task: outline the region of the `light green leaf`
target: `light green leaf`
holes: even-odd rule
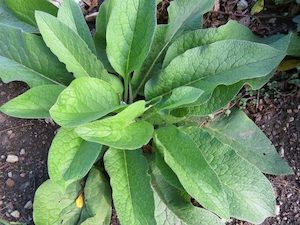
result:
[[[232,217],[258,224],[264,221],[265,218],[274,215],[275,205],[275,198],[271,184],[255,166],[249,163],[238,155],[235,152],[231,147],[222,143],[203,130],[197,127],[191,127],[179,130],[174,127],[159,129],[157,137],[166,161],[177,175],[182,184],[188,192],[192,188],[191,183],[199,180],[199,174],[208,178],[202,180],[206,185],[209,183],[220,183],[221,191],[215,195],[213,191],[218,190],[209,185],[206,190],[210,193],[197,201],[210,210],[215,212],[215,210],[203,204],[203,201],[207,201],[213,197],[220,196],[220,193],[225,193],[227,204],[220,202],[218,206],[229,207],[229,215]],[[199,156],[203,157],[207,164],[199,163],[190,163],[191,161],[195,162],[195,157],[199,158]],[[193,173],[193,180],[187,180],[188,176],[182,173],[183,170],[187,174]],[[180,144],[182,145],[176,149],[182,154],[176,154],[174,148]],[[214,175],[208,175],[207,170],[212,170]],[[183,145],[183,143],[188,143],[190,147]],[[194,159],[189,160],[192,154]],[[203,189],[204,184],[200,185]],[[183,180],[188,181],[186,184]],[[173,140],[177,140],[176,144]],[[187,148],[190,152],[186,152]]]
[[[33,206],[33,218],[35,225],[55,225],[64,224],[66,223],[61,223],[60,218],[61,212],[65,209],[70,207],[74,209],[74,214],[77,213],[75,219],[79,217],[80,209],[76,208],[75,201],[79,193],[80,189],[80,184],[78,183],[69,186],[67,190],[64,191],[60,186],[54,183],[50,180],[47,180],[38,188],[35,194]]]
[[[4,82],[19,81],[26,82],[30,87],[48,84],[56,84],[60,85],[67,84],[71,81],[72,77],[66,70],[64,65],[57,60],[57,59],[45,45],[42,39],[38,36],[31,34],[22,32],[21,30],[8,26],[0,25],[0,77]]]
[[[57,101],[54,106],[50,110],[50,114],[53,119],[60,125],[66,127],[75,127],[82,124],[98,119],[117,109],[120,105],[120,101],[118,96],[110,85],[104,81],[96,78],[85,77],[81,77],[74,80],[59,96]]]
[[[211,44],[218,41],[225,40],[235,39],[236,40],[246,40],[255,42],[260,40],[252,32],[249,28],[240,24],[236,21],[230,20],[224,25],[218,28],[214,28],[202,29],[191,31],[184,34],[175,40],[169,47],[165,57],[163,67],[165,68],[173,59],[182,54],[186,51],[190,49],[204,45]]]
[[[107,26],[111,12],[112,9],[116,1],[114,0],[106,0],[101,4],[98,15],[96,19],[96,30],[95,37],[94,39],[98,58],[99,58],[105,67],[108,71],[114,71],[112,67],[111,66],[106,53],[106,45],[107,47],[106,34]]]
[[[96,77],[108,81],[108,74],[101,63],[88,47],[88,46],[80,36],[68,26],[56,18],[48,14],[41,12],[36,12],[36,18],[39,29],[42,35],[44,40],[47,45],[51,50],[59,59],[61,61],[66,64],[67,69],[74,74],[75,78],[86,76]]]
[[[260,44],[246,41],[236,40],[224,40],[208,45],[187,50],[184,54],[178,56],[160,73],[158,77],[148,81],[145,88],[145,92],[147,100],[170,93],[174,89],[183,86],[191,86],[210,91],[210,92],[220,84],[229,85],[236,83],[242,80],[267,76],[269,74],[274,70],[284,57],[285,53],[263,44]]]
[[[141,67],[135,71],[134,72],[131,82],[134,90],[134,95],[141,94],[143,94],[143,90],[145,82],[157,71],[159,71],[161,67],[160,63],[162,63],[164,54],[161,52],[164,47],[164,42],[165,36],[167,29],[167,25],[157,25],[157,27],[155,31],[154,37],[149,53]]]
[[[80,225],[94,225],[98,224],[105,225],[109,225],[110,223],[112,211],[112,206],[111,191],[109,183],[103,174],[96,168],[92,168],[89,174],[85,185],[84,192],[85,204],[85,208],[90,217],[83,221]]]
[[[115,70],[125,78],[130,73],[141,66],[147,55],[150,49],[156,25],[156,4],[155,0],[117,0],[112,10],[107,27],[107,53],[109,61]]]
[[[220,225],[224,224],[217,216],[207,210],[193,206],[189,200],[183,197],[186,194],[179,191],[170,185],[165,179],[166,177],[162,176],[161,171],[154,167],[152,170],[152,186],[155,191],[154,193],[155,203],[155,217],[158,225],[208,225]]]
[[[110,148],[104,156],[104,165],[110,177],[110,181],[112,189],[114,206],[115,206],[120,223],[126,225],[135,225],[156,224],[154,217],[154,201],[153,192],[150,185],[150,177],[148,174],[147,162],[141,151],[128,151]]]
[[[288,35],[281,35],[273,36],[268,39],[265,40],[265,43],[266,42],[273,47],[281,50],[286,52],[287,55],[291,56],[300,57],[300,37],[295,33],[290,32]]]
[[[0,111],[10,116],[21,118],[33,119],[40,118],[49,118],[50,116],[49,112],[50,108],[54,105],[59,95],[64,89],[62,86],[54,85],[43,85],[41,86],[35,87],[22,94],[6,103],[0,107]]]
[[[10,10],[18,17],[25,22],[30,24],[34,26],[36,26],[35,16],[34,15],[35,11],[41,11],[46,12],[56,17],[58,8],[49,2],[50,1],[44,0],[6,0],[6,3]]]
[[[213,168],[210,167],[209,162],[203,155],[199,153],[198,147],[188,135],[180,131],[173,126],[158,129],[154,138],[155,144],[163,156],[166,162],[169,166],[176,174],[180,182],[188,193],[193,197],[204,207],[219,215],[220,217],[228,219],[230,216],[229,207],[229,203],[226,195],[216,173]]]
[[[173,38],[181,35],[184,31],[191,30],[199,29],[203,25],[199,23],[202,22],[202,16],[207,12],[211,10],[216,0],[204,0],[200,1],[196,0],[176,0],[171,2],[170,6],[168,7],[169,21],[169,25],[168,31],[166,36],[166,40],[173,40]]]
[[[152,125],[145,121],[135,121],[135,119],[142,114],[145,110],[145,101],[139,101],[129,106],[117,115],[84,125],[81,126],[75,129],[76,133],[85,140],[98,143],[112,147],[120,149],[124,149],[133,150],[137,149],[148,143],[152,137],[154,129]]]
[[[203,155],[209,163],[210,167],[214,170],[218,177],[218,180],[222,183],[222,188],[226,194],[230,207],[230,215],[235,218],[257,224],[262,223],[266,218],[275,214],[275,197],[273,189],[267,178],[253,165],[249,163],[238,155],[230,146],[222,143],[212,136],[203,130],[197,127],[192,127],[182,130],[192,138],[193,142],[197,145],[199,153]]]
[[[234,110],[229,117],[224,117],[218,120],[212,122],[207,128],[208,131],[217,138],[224,143],[229,145],[242,157],[246,160],[258,167],[261,171],[268,174],[279,175],[284,175],[293,173],[291,169],[286,162],[281,159],[271,142],[264,134],[255,124],[252,120],[247,117],[245,113],[240,110]]]
[[[73,0],[64,0],[62,4],[59,9],[57,17],[60,21],[64,23],[77,33],[85,42],[93,53],[96,54],[96,51],[94,42],[91,33],[83,15],[82,11],[78,4]]]
[[[48,162],[48,172],[51,180],[55,183],[59,185],[63,188],[65,188],[74,181],[78,181],[86,175],[92,167],[96,161],[101,151],[102,147],[101,145],[94,143],[89,143],[80,138],[73,130],[61,128],[58,133],[55,137],[52,143],[49,151]]]
[[[260,12],[264,9],[264,0],[257,0],[255,4],[254,5],[251,10],[251,14],[254,15]]]
[[[173,90],[171,95],[164,101],[156,106],[154,106],[161,110],[174,109],[178,107],[193,103],[203,94],[203,91],[200,89],[192,87],[186,86],[182,87],[180,87]]]
[[[38,29],[28,24],[23,22],[17,18],[15,16],[8,8],[5,2],[5,0],[0,0],[0,25],[4,25],[20,29],[23,31],[31,33],[35,33],[38,32]]]

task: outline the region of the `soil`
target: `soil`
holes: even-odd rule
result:
[[[17,221],[32,225],[32,204],[35,190],[44,180],[48,179],[47,168],[47,157],[49,147],[58,127],[50,122],[43,120],[25,120],[8,117],[0,113],[0,217],[9,221]],[[247,113],[266,134],[271,140],[282,157],[287,160],[295,174],[290,176],[267,176],[272,183],[277,196],[277,216],[266,220],[262,225],[300,225],[300,183],[299,179],[300,173],[300,91],[294,86],[279,85],[275,94],[266,85],[266,92],[255,94],[254,99],[259,100],[254,103],[253,96],[249,97],[246,109]],[[300,8],[293,2],[282,6],[276,6],[269,0],[265,0],[266,4],[265,10],[258,15],[252,16],[249,12],[255,1],[251,0],[246,1],[248,6],[243,9],[237,7],[238,0],[219,0],[212,11],[206,15],[204,22],[206,27],[217,26],[224,24],[230,19],[234,19],[248,26],[256,33],[262,36],[285,32],[295,29],[295,25],[291,21],[293,16],[300,12]],[[0,105],[25,91],[27,87],[21,83],[15,82],[4,84],[0,82]],[[167,23],[167,13],[166,9],[169,4],[169,0],[164,0],[163,4],[158,6],[158,18],[161,23]],[[14,163],[7,162],[8,155],[18,156],[18,161]],[[233,220],[227,225],[249,225],[249,223]],[[116,214],[113,212],[112,221],[113,225],[119,224]],[[287,81],[275,81],[281,84]]]

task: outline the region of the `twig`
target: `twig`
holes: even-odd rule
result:
[[[29,126],[33,126],[35,124],[30,123],[28,124],[26,124],[22,125],[9,128],[2,130],[0,130],[0,134],[1,134],[10,130],[21,128]]]

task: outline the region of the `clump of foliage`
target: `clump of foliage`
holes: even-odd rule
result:
[[[208,117],[226,106],[246,83],[256,90],[266,83],[285,56],[299,54],[291,44],[297,36],[292,34],[264,39],[254,36],[249,29],[233,21],[218,28],[201,29],[202,16],[212,8],[214,0],[173,0],[168,9],[170,23],[163,25],[156,23],[156,0],[105,0],[100,9],[96,24],[96,33],[93,39],[78,5],[71,0],[66,0],[58,10],[48,2],[39,0],[1,0],[0,35],[0,77],[4,82],[23,81],[31,87],[28,91],[3,105],[0,111],[14,117],[39,119],[51,117],[61,127],[53,141],[49,152],[48,165],[49,179],[38,188],[34,201],[34,220],[36,225],[58,224],[81,225],[110,224],[113,202],[121,225],[188,224],[219,225],[233,217],[259,224],[267,217],[275,215],[275,196],[271,185],[262,173],[277,175],[292,173],[286,162],[282,160],[266,136],[241,110],[233,109],[226,115],[219,113],[211,121]],[[203,207],[196,207],[190,202],[192,198]]]

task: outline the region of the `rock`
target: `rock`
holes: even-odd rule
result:
[[[20,161],[19,160],[18,156],[14,155],[8,155],[6,159],[6,162],[13,163]]]
[[[33,205],[31,200],[29,201],[25,204],[24,209],[32,209]]]
[[[5,155],[1,155],[1,159],[5,159],[6,158]]]
[[[11,188],[15,186],[15,181],[10,178],[9,177],[6,181],[6,185]]]
[[[22,148],[20,151],[20,155],[25,155],[26,151],[25,153],[25,149]]]
[[[237,11],[243,11],[248,8],[249,5],[247,1],[245,0],[240,0],[237,4]]]
[[[278,205],[276,205],[275,210],[275,215],[279,215],[280,213],[280,206]]]
[[[0,206],[3,205],[3,201],[1,199],[0,202]]]
[[[8,175],[9,178],[12,178],[13,175],[12,172],[9,172]]]
[[[11,215],[11,216],[15,218],[19,218],[20,216],[20,212],[16,210],[12,212]]]
[[[20,176],[21,177],[23,178],[27,175],[25,173],[21,173]]]

